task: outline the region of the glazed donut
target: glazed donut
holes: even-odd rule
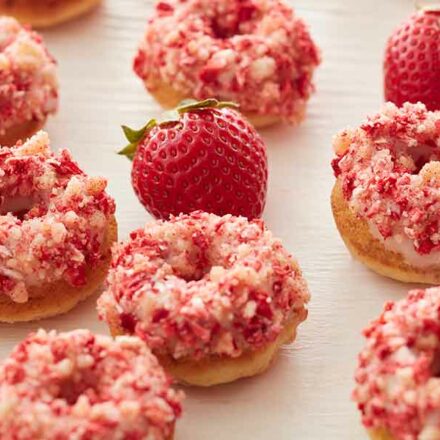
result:
[[[336,136],[334,144],[337,156],[333,161],[333,169],[337,179],[332,193],[332,209],[337,226],[348,248],[355,257],[378,273],[402,281],[434,284],[440,281],[440,112],[428,112],[423,104],[405,104],[401,109],[389,102],[380,113],[370,118],[359,129],[348,129]]]
[[[231,381],[263,372],[270,364],[281,345],[294,340],[297,327],[307,316],[306,304],[309,299],[308,289],[296,262],[266,228],[261,220],[249,221],[243,217],[219,216],[198,211],[191,214],[173,217],[168,221],[158,221],[132,233],[129,241],[114,248],[114,253],[105,291],[98,301],[99,316],[108,323],[112,334],[135,334],[141,337],[158,357],[164,367],[180,382],[200,386],[208,386]]]
[[[58,104],[58,84],[56,72],[56,63],[46,49],[40,36],[34,32],[22,26],[13,17],[0,17],[0,146],[11,146],[21,139],[26,139],[41,128],[49,115],[56,112]]]
[[[88,177],[80,169],[67,150],[62,150],[57,156],[50,152],[48,135],[40,131],[22,146],[0,148],[0,321],[9,322],[34,320],[66,312],[95,291],[105,277],[111,256],[110,245],[116,240],[117,230],[114,215],[115,208],[113,200],[105,193],[106,183],[105,179]]]
[[[54,26],[73,19],[90,11],[99,4],[102,0],[0,0],[0,14],[13,16],[23,23],[32,25],[37,28],[44,28]]]
[[[149,91],[164,108],[174,108],[184,99],[193,98],[200,100],[214,97],[220,100],[238,102],[243,112],[255,126],[263,127],[283,120],[296,123],[304,118],[306,104],[314,88],[312,82],[313,73],[320,60],[319,50],[312,40],[305,24],[283,0],[169,0],[158,2],[153,16],[148,22],[146,33],[134,62],[134,69]]]
[[[368,430],[372,439],[379,440],[436,440],[440,438],[440,319],[440,287],[412,290],[405,299],[397,302],[387,302],[379,318],[372,322],[364,331],[367,342],[360,354],[355,377],[356,382],[353,397],[362,415],[363,424]]]
[[[0,439],[5,440],[68,440],[75,439],[112,440],[131,439],[172,440],[175,423],[181,412],[182,393],[172,389],[170,380],[157,360],[139,338],[123,336],[114,340],[107,336],[94,335],[86,330],[78,330],[67,333],[39,331],[29,336],[15,348],[10,356],[0,366]]]

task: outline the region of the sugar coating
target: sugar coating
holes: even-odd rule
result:
[[[361,412],[364,425],[369,429],[386,429],[395,440],[438,440],[440,436],[440,313],[440,287],[423,290],[411,290],[406,299],[396,302],[387,302],[381,315],[364,330],[366,344],[359,356],[359,362],[355,377],[356,385],[353,396]]]
[[[50,151],[48,135],[44,132],[39,132],[24,144],[11,148],[0,148],[0,294],[6,294],[15,302],[26,302],[29,297],[27,288],[64,280],[75,286],[80,286],[86,284],[86,269],[98,265],[102,257],[102,249],[109,220],[113,215],[115,210],[114,201],[105,192],[107,183],[105,179],[86,176],[73,160],[68,150],[62,150],[57,156]]]
[[[4,440],[69,440],[73,439],[114,440],[133,439],[168,440],[171,436],[176,418],[180,415],[183,395],[170,387],[171,381],[143,342],[135,337],[119,337],[114,340],[107,336],[93,335],[89,330],[77,330],[67,333],[40,330],[29,336],[14,349],[12,353],[0,366],[0,437]]]
[[[58,84],[55,61],[47,50],[40,35],[21,25],[13,18],[0,16],[0,136],[10,128],[31,121],[44,121],[48,115],[56,111],[58,104]]]
[[[306,103],[314,89],[312,82],[312,74],[320,60],[318,49],[312,40],[305,24],[283,0],[169,0],[158,2],[153,17],[149,19],[145,36],[141,44],[134,63],[135,71],[151,90],[157,78],[186,96],[198,99],[215,97],[240,103],[242,111],[265,115],[272,114],[294,122],[301,118]]]
[[[155,353],[172,356],[176,359],[189,357],[195,359],[212,355],[240,356],[245,350],[255,350],[276,339],[288,320],[304,309],[309,299],[308,289],[296,262],[266,228],[261,220],[249,221],[245,218],[228,215],[222,217],[202,212],[195,212],[190,215],[173,216],[170,221],[163,221],[147,224],[145,228],[132,233],[130,240],[115,247],[112,265],[108,276],[106,290],[98,301],[98,308],[101,319],[110,320],[111,310],[118,310],[121,328],[130,333],[134,333],[144,339]]]
[[[406,103],[401,109],[388,102],[381,112],[371,117],[359,128],[345,130],[336,136],[334,143],[337,156],[332,163],[335,175],[341,183],[344,196],[358,216],[374,224],[383,238],[393,237],[411,240],[416,251],[422,256],[440,249],[440,112],[427,111],[425,105]]]

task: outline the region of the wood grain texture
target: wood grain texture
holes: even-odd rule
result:
[[[330,195],[333,179],[329,164],[332,155],[331,140],[336,131],[348,125],[358,124],[367,113],[376,111],[382,103],[381,61],[386,37],[412,10],[413,2],[408,0],[296,0],[291,2],[307,21],[323,52],[323,63],[317,75],[317,93],[311,100],[306,121],[297,128],[279,126],[263,132],[269,148],[270,185],[268,202],[264,217],[270,227],[300,261],[313,295],[308,321],[300,327],[297,341],[291,346],[284,348],[278,362],[263,376],[208,390],[188,390],[184,416],[176,429],[176,440],[267,440],[350,440],[367,438],[350,397],[357,353],[362,345],[360,331],[380,310],[384,300],[401,298],[409,286],[381,278],[351,259],[336,231],[330,209]],[[60,113],[47,125],[55,148],[69,147],[78,161],[89,173],[108,176],[109,190],[117,202],[121,238],[125,238],[131,229],[142,226],[149,217],[138,203],[132,191],[129,178],[130,164],[114,152],[125,143],[119,125],[141,126],[148,117],[160,111],[131,70],[131,60],[153,2],[144,0],[105,0],[104,5],[88,17],[44,33],[48,45],[59,61],[62,97]],[[93,298],[65,316],[45,321],[15,326],[0,325],[0,357],[5,357],[12,347],[30,331],[40,326],[65,330],[83,327],[106,333],[105,326],[97,321]]]

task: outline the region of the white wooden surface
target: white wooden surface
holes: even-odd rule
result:
[[[268,439],[285,440],[367,439],[354,406],[350,399],[356,356],[362,344],[360,330],[380,311],[384,300],[401,298],[409,287],[379,277],[351,259],[343,245],[334,226],[329,201],[333,178],[330,168],[332,135],[344,126],[358,123],[367,113],[376,111],[382,103],[381,66],[384,43],[388,34],[414,8],[411,0],[296,0],[291,2],[309,23],[313,34],[323,51],[323,63],[316,78],[317,92],[310,104],[307,121],[297,128],[279,126],[264,132],[269,151],[270,183],[268,202],[264,217],[270,227],[299,259],[313,295],[309,318],[300,328],[298,341],[292,346],[284,348],[278,361],[268,373],[256,378],[208,390],[188,390],[184,416],[178,425],[177,440],[264,440]],[[47,126],[55,148],[69,146],[78,161],[89,173],[108,176],[109,190],[117,202],[121,238],[125,238],[130,230],[143,225],[149,218],[133,194],[129,178],[130,164],[114,152],[125,143],[120,128],[121,123],[139,126],[150,116],[159,112],[159,108],[144,91],[141,84],[131,71],[131,61],[153,2],[146,0],[106,0],[102,8],[86,18],[44,33],[48,45],[59,61],[62,99],[60,112]],[[65,330],[84,327],[106,334],[106,327],[96,319],[95,297],[65,316],[41,322],[14,326],[0,325],[0,358],[5,357],[12,347],[30,331],[40,326]]]

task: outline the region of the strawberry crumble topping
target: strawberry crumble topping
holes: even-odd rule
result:
[[[56,63],[45,47],[41,36],[27,28],[20,25],[13,17],[0,17],[0,136],[10,128],[31,121],[44,121],[49,114],[56,112],[58,103],[58,83],[56,73]]]
[[[84,174],[73,160],[68,150],[62,150],[57,156],[50,151],[48,135],[44,132],[39,132],[24,144],[9,148],[0,148],[0,294],[7,294],[14,302],[26,302],[29,298],[28,287],[52,283],[63,279],[72,285],[79,286],[86,284],[86,268],[97,266],[102,258],[101,252],[109,221],[115,210],[114,201],[105,193],[106,179],[89,177]]]
[[[360,354],[358,368],[356,372],[356,385],[353,396],[362,414],[362,420],[367,429],[386,429],[395,440],[438,440],[440,436],[440,337],[440,287],[423,290],[411,290],[405,300],[386,303],[383,313],[365,329],[364,334],[367,340],[366,346]]]
[[[171,381],[143,342],[136,337],[122,336],[114,340],[106,336],[94,335],[87,330],[78,330],[68,333],[39,331],[29,336],[15,348],[9,358],[0,365],[0,437],[4,440],[67,440],[71,439],[94,440],[129,439],[170,440],[176,419],[180,414],[183,395],[170,387]]]
[[[312,82],[313,72],[320,61],[319,51],[312,40],[305,24],[283,0],[168,0],[157,2],[154,16],[148,20],[146,33],[134,62],[134,70],[146,83],[147,88],[154,90],[158,81],[171,86],[182,95],[200,100],[212,97],[239,102],[243,111],[265,115],[270,114],[295,122],[302,119],[306,103],[314,89]]]
[[[358,216],[367,221],[375,235],[383,241],[386,247],[388,243],[394,248],[404,249],[405,241],[411,242],[410,251],[419,256],[426,256],[440,250],[440,112],[428,112],[423,104],[405,104],[400,108],[388,102],[384,107],[382,112],[369,118],[360,128],[345,130],[336,136],[334,143],[337,156],[332,163],[335,175],[341,184],[344,196]]]
[[[129,241],[116,247],[107,281],[106,290],[98,302],[100,317],[110,323],[116,311],[121,327],[128,333],[134,333],[144,339],[156,354],[170,355],[176,359],[189,357],[196,359],[211,355],[223,355],[237,357],[247,350],[255,350],[275,340],[288,320],[303,312],[309,297],[308,289],[296,262],[266,228],[261,220],[249,221],[243,217],[219,216],[198,211],[191,214],[173,217],[169,220],[147,224],[145,228],[132,233]]]

